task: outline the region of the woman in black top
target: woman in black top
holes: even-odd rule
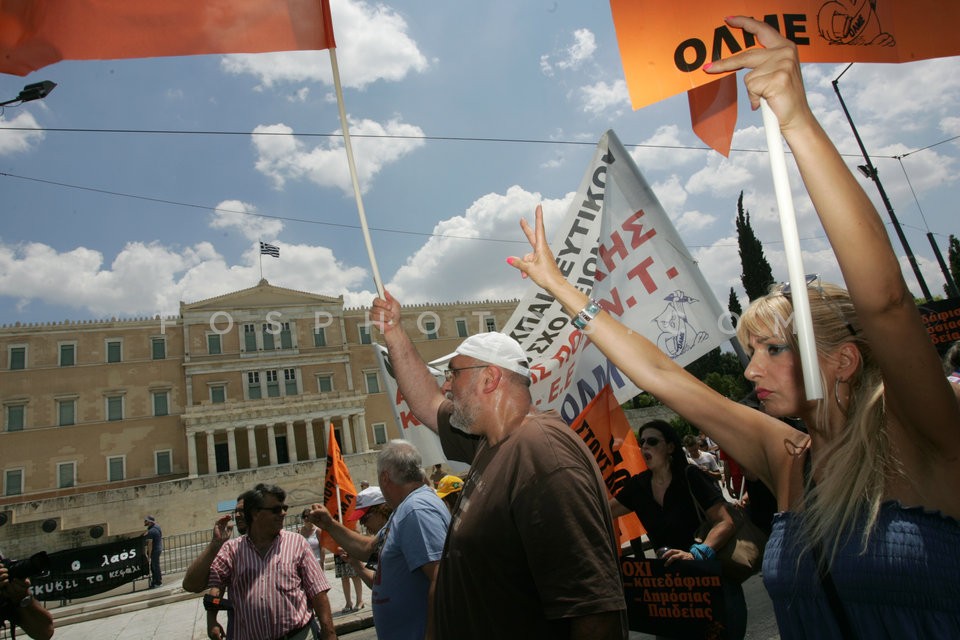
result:
[[[657,554],[668,565],[679,560],[706,560],[715,558],[717,548],[721,548],[735,532],[735,525],[725,506],[726,502],[716,482],[687,460],[680,438],[670,424],[660,420],[646,422],[639,430],[638,441],[648,469],[628,479],[615,497],[610,499],[610,509],[615,518],[636,511]],[[746,628],[746,605],[741,586],[733,581],[723,580],[728,638],[743,638]],[[694,499],[705,512],[707,520],[713,524],[703,543],[695,543],[694,534],[701,522]]]

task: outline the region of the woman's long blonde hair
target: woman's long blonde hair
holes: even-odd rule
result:
[[[846,406],[840,406],[846,418],[842,424],[829,424],[829,403],[839,403],[834,386],[828,386],[821,370],[820,375],[825,397],[817,402],[817,424],[806,427],[825,436],[828,443],[823,451],[818,451],[807,481],[801,520],[805,541],[803,554],[821,544],[823,564],[829,568],[838,549],[851,535],[860,534],[863,551],[875,526],[886,484],[887,475],[897,467],[889,443],[884,405],[884,386],[882,376],[869,345],[863,337],[848,291],[835,285],[814,281],[808,289],[817,352],[821,360],[845,343],[855,344],[861,356],[860,366],[847,382],[850,391]],[[789,293],[785,293],[784,287],[775,285],[767,295],[754,301],[740,319],[736,333],[742,344],[749,344],[749,336],[765,336],[783,340],[795,353],[799,354],[796,334],[793,329],[793,306]],[[811,482],[815,474],[821,479],[815,485]]]

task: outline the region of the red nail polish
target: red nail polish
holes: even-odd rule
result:
[[[710,69],[713,65],[713,62],[706,62],[702,67],[703,70],[706,71]]]

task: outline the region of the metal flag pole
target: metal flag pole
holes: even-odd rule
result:
[[[788,277],[791,284],[791,296],[794,312],[794,325],[798,338],[805,390],[808,400],[822,399],[823,395],[805,275],[802,260],[795,214],[787,171],[783,143],[778,119],[765,100],[761,98],[761,107],[776,195],[788,269]]]
[[[370,263],[375,286],[380,297],[384,297],[384,290],[372,244],[366,219],[359,185],[343,98],[335,47],[329,48],[332,71],[344,142],[359,218]]]

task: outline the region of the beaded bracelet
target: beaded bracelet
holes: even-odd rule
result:
[[[572,318],[572,323],[578,330],[584,330],[589,322],[593,320],[597,313],[601,312],[601,308],[596,299],[590,299],[587,304],[577,315]]]

